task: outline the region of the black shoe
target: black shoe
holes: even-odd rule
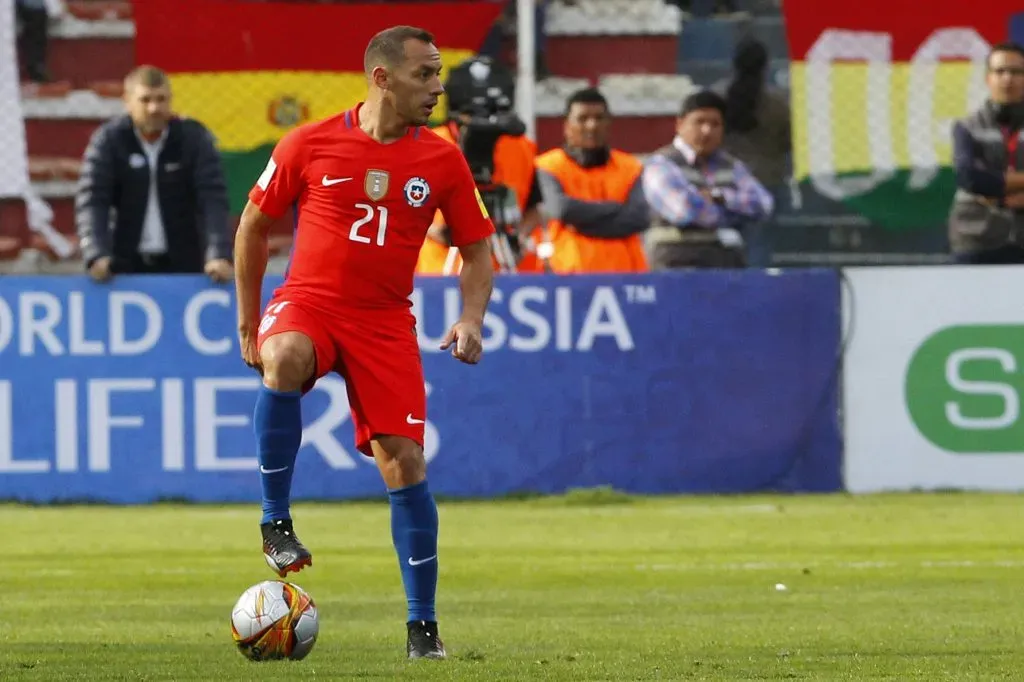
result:
[[[409,659],[427,658],[432,659],[446,659],[446,653],[443,643],[439,637],[437,623],[425,621],[409,621],[407,625],[408,634],[407,641],[407,653]]]
[[[310,552],[304,547],[295,534],[291,520],[277,520],[260,525],[263,539],[263,552],[267,563],[282,579],[288,572],[298,572],[304,567],[312,565],[312,557]]]

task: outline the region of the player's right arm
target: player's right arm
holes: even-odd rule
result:
[[[239,337],[243,358],[247,365],[259,369],[259,362],[256,340],[261,308],[261,291],[268,260],[269,232],[273,226],[297,200],[304,188],[303,170],[305,166],[302,156],[304,151],[299,129],[285,136],[276,146],[266,167],[249,194],[249,198],[241,216],[235,240],[234,255]]]

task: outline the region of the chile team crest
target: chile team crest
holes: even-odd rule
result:
[[[404,191],[405,197],[410,206],[415,207],[421,207],[426,201],[430,193],[430,189],[426,180],[420,177],[413,177],[405,184]]]

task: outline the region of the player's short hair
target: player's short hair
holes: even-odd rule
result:
[[[986,68],[991,69],[991,61],[993,56],[998,53],[1011,53],[1016,54],[1024,58],[1024,47],[1015,42],[1009,41],[996,44],[992,47],[986,60]]]
[[[425,29],[406,25],[399,25],[381,31],[372,37],[368,44],[364,54],[364,70],[367,76],[378,66],[394,67],[399,65],[405,60],[405,41],[414,40],[430,44],[435,42],[435,36]]]
[[[125,76],[124,83],[124,92],[129,92],[135,87],[140,85],[149,88],[157,88],[169,85],[169,79],[166,72],[154,66],[148,65],[141,65],[132,70]]]
[[[576,91],[567,98],[565,108],[565,115],[568,116],[574,104],[595,104],[602,105],[607,112],[609,108],[607,100],[603,94],[596,88],[588,87]]]

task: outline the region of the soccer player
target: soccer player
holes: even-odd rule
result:
[[[379,32],[369,43],[363,60],[369,89],[365,101],[336,116],[296,128],[281,139],[250,194],[238,228],[235,250],[240,344],[244,360],[264,377],[253,414],[263,494],[262,547],[268,564],[280,577],[312,564],[312,556],[295,534],[289,508],[292,473],[301,439],[300,399],[320,377],[334,370],[346,379],[358,450],[375,461],[389,493],[392,535],[407,599],[407,655],[411,658],[445,658],[435,616],[435,596],[438,571],[438,512],[427,482],[423,446],[426,401],[423,374],[410,298],[417,257],[436,210],[442,210],[465,263],[460,278],[463,312],[440,346],[465,364],[477,364],[482,354],[482,322],[494,282],[489,239],[494,230],[459,148],[424,128],[442,92],[440,55],[431,33],[414,27],[398,26]],[[294,203],[298,214],[294,250],[286,278],[260,316],[261,286],[266,267],[268,230]]]

